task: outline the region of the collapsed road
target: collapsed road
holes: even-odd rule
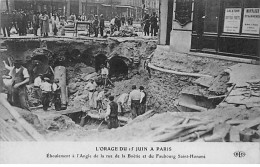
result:
[[[9,114],[10,107],[5,100],[1,100],[1,106],[3,110],[0,115],[1,121],[1,140],[6,141],[40,140],[57,141],[139,141],[166,142],[170,141],[179,142],[193,141],[210,142],[228,142],[249,141],[259,142],[260,130],[260,85],[259,65],[244,64],[228,60],[222,60],[168,52],[163,49],[157,48],[157,42],[153,40],[125,38],[127,40],[120,40],[116,38],[100,39],[77,39],[51,38],[47,39],[8,39],[3,42],[8,50],[1,52],[1,61],[18,57],[24,59],[31,76],[30,83],[27,87],[29,92],[29,102],[31,113],[15,107],[14,112],[19,113],[28,123],[21,123],[21,119]],[[148,95],[146,113],[132,120],[130,116],[130,108],[124,116],[119,116],[120,128],[108,130],[105,121],[101,120],[98,111],[88,109],[88,91],[84,89],[89,79],[94,78],[96,82],[100,83],[100,65],[108,62],[111,77],[114,87],[109,87],[109,93],[117,97],[124,93],[130,92],[132,85],[144,86]],[[46,113],[41,107],[38,100],[33,97],[33,80],[39,73],[49,72],[51,77],[59,79],[63,85],[61,101],[64,109],[56,112],[52,107]],[[1,75],[6,73],[3,64],[0,64]],[[27,125],[32,125],[37,131],[32,131]],[[8,127],[12,132],[4,131],[3,127]],[[35,62],[41,63],[36,67]],[[0,98],[5,99],[4,95]]]

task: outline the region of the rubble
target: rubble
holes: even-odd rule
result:
[[[70,118],[66,116],[62,115],[62,116],[55,117],[48,128],[48,130],[57,131],[71,129],[76,127],[75,121],[74,123],[71,119],[72,118]]]
[[[125,27],[121,27],[120,31],[116,31],[110,36],[115,37],[134,37],[139,35],[136,33],[134,28],[133,27],[129,27],[123,26]]]

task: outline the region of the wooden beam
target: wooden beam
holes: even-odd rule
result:
[[[3,94],[0,94],[0,102],[9,112],[22,127],[26,130],[28,134],[32,136],[32,138],[36,140],[37,141],[45,141],[44,137],[35,130],[29,123],[25,121],[22,117],[8,102],[5,98]]]

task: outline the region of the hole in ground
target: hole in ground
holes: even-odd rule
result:
[[[121,58],[117,56],[110,59],[109,63],[110,67],[110,73],[109,71],[111,78],[115,77],[113,78],[117,78],[119,79],[123,77],[123,78],[127,78],[128,74],[128,67],[124,60]]]
[[[207,97],[191,95],[189,94],[181,94],[179,98],[179,102],[181,102],[186,104],[193,105],[201,107],[208,109],[212,109],[216,108],[216,106],[225,98],[221,98],[209,99]],[[197,110],[190,108],[182,106],[181,106],[178,108],[182,110],[180,111],[188,112],[192,112],[197,111]]]

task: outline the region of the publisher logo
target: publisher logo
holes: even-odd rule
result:
[[[234,151],[234,156],[240,158],[245,157],[246,153],[242,151],[236,151],[235,153]]]

